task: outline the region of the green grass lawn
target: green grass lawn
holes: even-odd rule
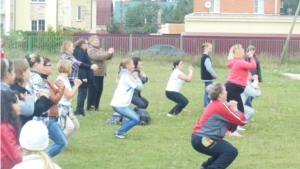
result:
[[[152,119],[152,124],[145,126],[137,126],[128,131],[126,140],[114,139],[114,134],[120,126],[116,125],[107,125],[106,121],[113,112],[110,103],[117,85],[115,79],[121,57],[115,58],[107,62],[108,70],[105,80],[104,91],[101,98],[100,111],[96,112],[85,112],[90,116],[78,117],[81,127],[69,141],[68,149],[52,159],[64,169],[113,169],[117,168],[140,169],[197,169],[209,157],[195,151],[191,146],[190,138],[194,125],[203,112],[203,99],[204,85],[200,80],[200,67],[195,67],[192,82],[184,84],[180,92],[187,97],[189,103],[179,116],[173,118],[167,117],[167,112],[176,104],[166,98],[165,89],[171,72],[172,62],[175,58],[160,59],[147,57],[143,58],[143,69],[150,80],[144,86],[142,94],[150,103],[148,109]],[[280,75],[281,72],[300,73],[300,68],[297,63],[290,62],[280,66],[274,61],[267,59],[261,59],[263,82],[261,86],[262,96],[253,101],[256,112],[252,121],[242,133],[244,138],[228,137],[223,138],[239,149],[239,154],[235,161],[228,167],[232,169],[284,169],[288,168],[293,169],[300,168],[300,162],[299,141],[300,137],[299,126],[299,102],[300,94],[299,81]],[[225,58],[213,58],[215,69],[218,77],[216,81],[225,83],[229,72],[225,65]],[[196,59],[185,58],[184,63],[184,73],[190,64],[196,65]],[[58,73],[54,73],[50,79],[54,80]],[[76,96],[73,100],[74,110],[76,107]]]

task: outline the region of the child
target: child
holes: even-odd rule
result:
[[[71,101],[72,103],[72,98],[76,93],[78,89],[78,87],[82,84],[81,80],[77,79],[74,79],[74,86],[72,89],[68,76],[71,73],[72,69],[71,65],[71,61],[67,60],[60,60],[58,63],[58,70],[60,74],[59,75],[57,79],[58,80],[62,80],[64,83],[65,88],[64,93],[61,99],[58,104],[58,105],[59,116],[58,123],[64,131],[65,134],[68,140],[78,129],[79,129],[80,125],[73,113],[72,106]]]

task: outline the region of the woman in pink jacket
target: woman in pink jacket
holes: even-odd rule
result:
[[[227,92],[228,90],[227,101],[234,100],[238,102],[238,110],[242,112],[244,112],[243,101],[242,103],[241,95],[247,85],[248,71],[251,70],[256,69],[256,63],[253,57],[253,53],[254,52],[250,51],[247,53],[248,61],[245,61],[243,58],[245,54],[244,50],[240,44],[239,44],[232,46],[229,52],[228,58],[228,61],[226,65],[230,70],[229,75],[227,81],[225,85]],[[236,125],[233,125],[228,133],[231,136],[235,136],[240,137],[243,135],[241,135],[236,131],[237,127]]]

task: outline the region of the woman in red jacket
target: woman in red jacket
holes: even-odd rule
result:
[[[222,83],[216,83],[209,85],[206,89],[209,95],[209,97],[212,101],[209,103],[201,117],[198,121],[194,127],[193,133],[191,138],[191,142],[194,149],[199,152],[207,155],[212,156],[202,164],[201,169],[224,169],[228,167],[234,160],[238,154],[238,150],[231,144],[225,140],[223,138],[226,132],[232,124],[239,125],[245,125],[246,121],[246,117],[237,109],[237,102],[232,100],[226,104],[227,96],[227,91]]]
[[[253,51],[250,51],[247,53],[248,61],[245,61],[243,58],[245,54],[244,50],[240,44],[239,44],[232,46],[229,52],[228,59],[228,61],[226,65],[230,70],[229,75],[227,81],[225,85],[227,92],[228,90],[227,101],[234,100],[238,102],[238,110],[242,112],[244,112],[243,101],[242,103],[241,95],[247,85],[248,73],[249,69],[251,70],[256,69],[256,63],[253,57]],[[237,127],[236,125],[233,125],[229,133],[230,136],[235,136],[240,137],[243,135],[241,135],[236,131]]]
[[[1,165],[1,169],[10,169],[16,164],[20,163],[22,160],[22,151],[20,147],[18,142],[21,126],[21,121],[19,117],[20,112],[21,108],[21,104],[19,102],[17,94],[11,91],[7,90],[2,90],[1,93]]]

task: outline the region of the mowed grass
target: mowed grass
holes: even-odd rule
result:
[[[136,126],[127,133],[127,139],[122,140],[112,137],[120,125],[107,125],[106,121],[113,112],[110,103],[117,85],[116,80],[116,75],[118,71],[118,65],[122,58],[116,57],[107,62],[108,70],[100,105],[100,111],[86,112],[89,116],[83,117],[77,117],[81,125],[79,129],[69,141],[68,149],[52,159],[64,169],[113,169],[117,168],[140,169],[199,169],[203,161],[207,160],[208,156],[196,152],[191,145],[190,138],[194,125],[203,113],[203,99],[204,85],[200,80],[200,71],[199,66],[195,68],[192,82],[184,84],[180,92],[189,100],[189,104],[179,116],[173,118],[167,117],[167,112],[176,104],[166,98],[165,93],[165,88],[171,73],[172,63],[177,58],[159,58],[143,57],[143,68],[149,79],[142,92],[142,96],[148,99],[149,103],[148,111],[152,119],[152,124],[145,126]],[[231,169],[287,169],[298,169],[300,165],[299,141],[300,137],[299,126],[299,102],[300,94],[299,81],[291,79],[280,74],[282,72],[300,73],[299,62],[289,62],[280,66],[273,59],[261,59],[263,82],[260,86],[262,91],[262,96],[253,100],[256,112],[252,121],[242,133],[244,138],[228,137],[223,138],[231,143],[239,150],[239,154],[235,161],[228,167]],[[225,83],[229,72],[225,66],[226,60],[222,58],[213,58],[216,72],[218,77],[216,81]],[[190,64],[196,65],[198,59],[184,58],[184,74]],[[53,82],[58,75],[56,71],[50,78]],[[76,107],[76,96],[72,102],[75,111]]]

